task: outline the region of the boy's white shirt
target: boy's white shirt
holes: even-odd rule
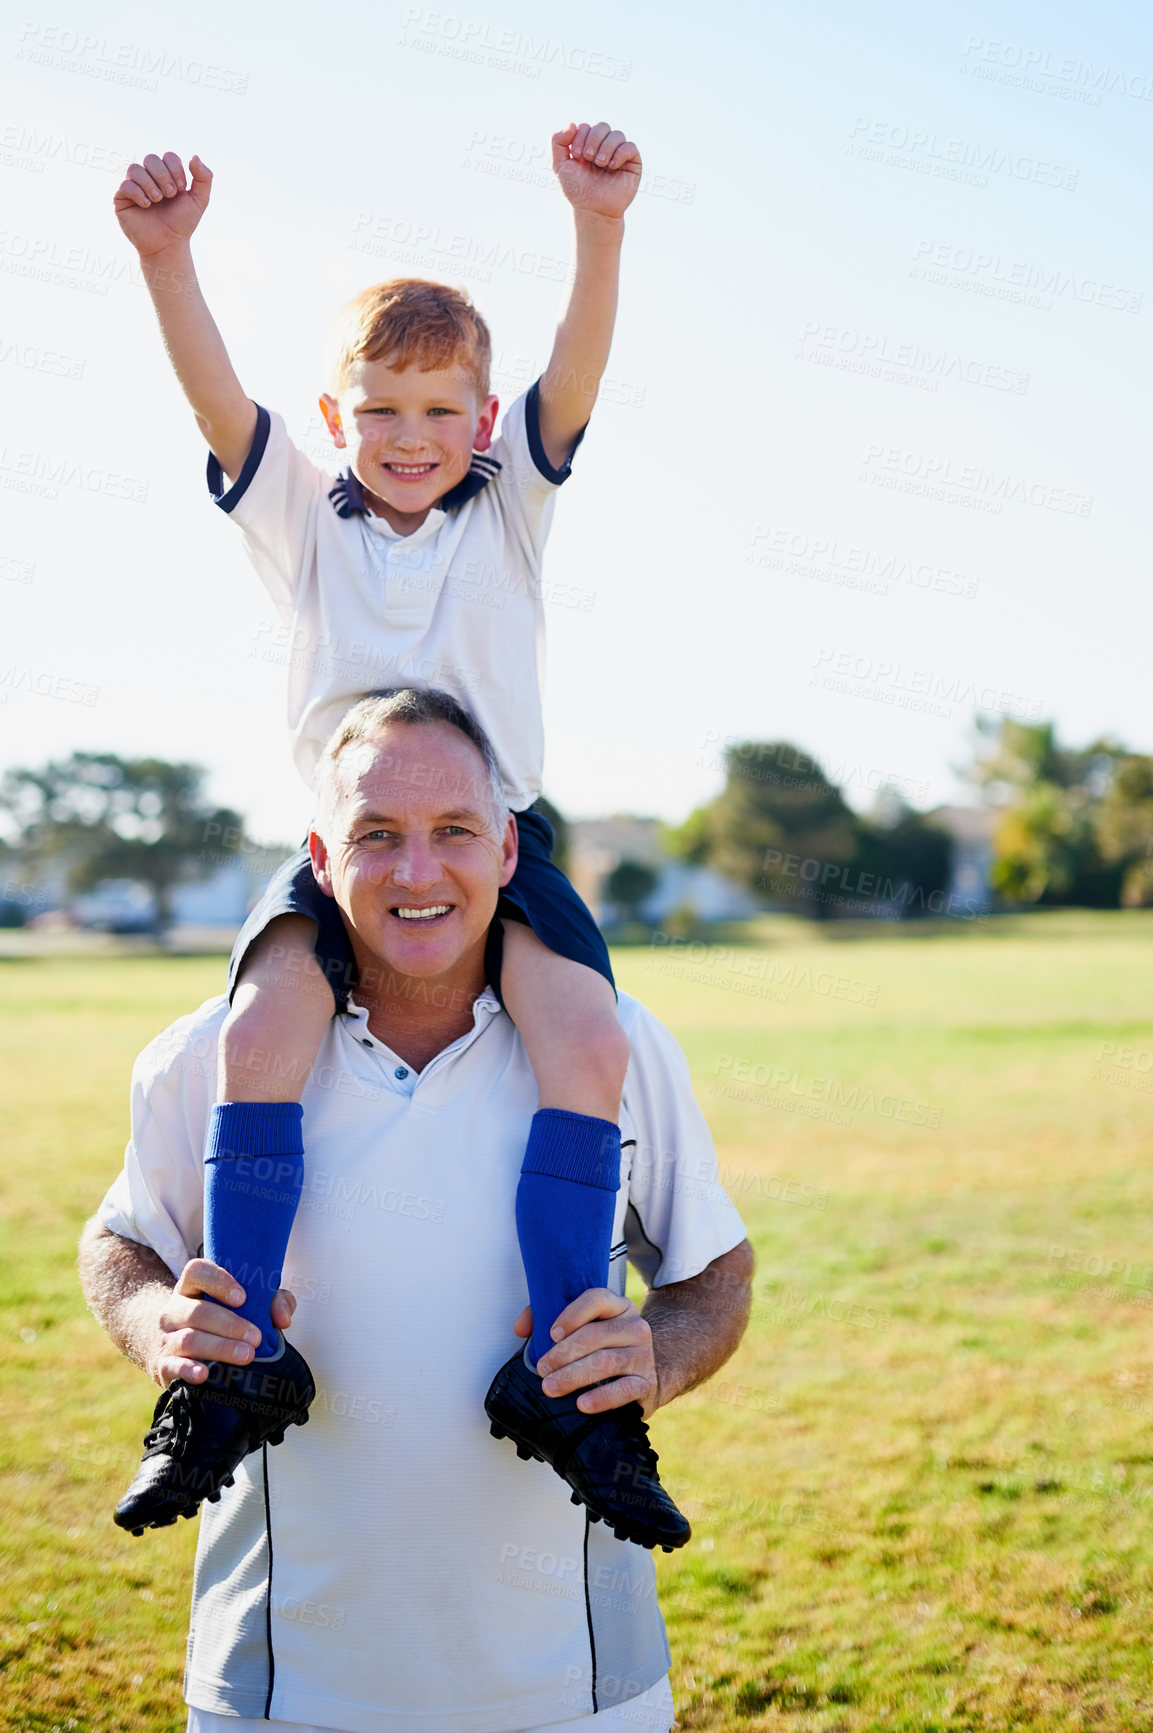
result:
[[[241,528],[248,553],[277,610],[252,653],[288,666],[287,712],[296,764],[310,787],[320,750],[348,707],[367,693],[394,686],[440,687],[462,702],[488,734],[496,753],[510,808],[524,811],[541,791],[544,746],[541,696],[544,638],[541,562],[558,488],[569,468],[553,469],[526,423],[527,392],[509,407],[483,465],[501,467],[479,494],[447,512],[435,507],[417,532],[404,538],[373,514],[340,517],[328,494],[336,483],[291,442],[281,416],[270,414],[264,450],[255,447],[235,484],[213,497]]]
[[[283,1279],[300,1300],[291,1336],[311,1364],[319,1390],[308,1425],[240,1466],[235,1487],[202,1513],[186,1685],[188,1700],[205,1711],[381,1733],[500,1733],[570,1720],[593,1710],[594,1665],[599,1708],[638,1696],[668,1671],[651,1555],[584,1521],[560,1479],[489,1437],[482,1397],[493,1374],[517,1346],[510,1326],[528,1297],[513,1224],[516,1187],[537,1090],[522,1042],[490,991],[475,1006],[473,1028],[417,1074],[369,1032],[364,1011],[333,1019],[304,1092],[305,1192],[288,1247]],[[621,996],[621,1016],[633,1050],[622,1104],[622,1177],[613,1232],[610,1286],[623,1292],[626,1254],[651,1286],[686,1280],[744,1239],[743,1223],[718,1180],[716,1155],[677,1042],[637,1001]],[[173,1025],[140,1055],[133,1077],[131,1143],[98,1217],[108,1230],[153,1248],[174,1272],[196,1253],[202,1236],[203,1140],[215,1092],[215,1046],[227,1003],[220,997]]]

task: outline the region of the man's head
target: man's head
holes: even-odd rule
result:
[[[320,399],[320,408],[338,449],[347,452],[350,465],[375,508],[407,516],[425,513],[468,472],[472,451],[489,448],[498,406],[488,387],[492,345],[487,327],[464,292],[420,279],[400,279],[366,289],[342,310],[332,332],[328,390]]]
[[[509,881],[516,866],[516,826],[503,799],[495,756],[484,732],[450,695],[436,690],[402,689],[362,700],[348,712],[326,746],[316,776],[317,813],[309,843],[317,882],[340,906],[363,980],[368,969],[478,989],[483,984],[485,939],[501,887]]]

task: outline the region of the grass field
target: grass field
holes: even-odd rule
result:
[[[695,1522],[693,1544],[660,1564],[680,1723],[690,1729],[1148,1728],[1153,1725],[1153,1663],[1148,1638],[1153,1580],[1153,1137],[1153,916],[1059,913],[941,929],[814,929],[768,920],[740,947],[637,946],[617,954],[620,981],[666,1020],[684,1043],[720,1152],[722,1171],[760,1255],[753,1321],[743,1347],[712,1385],[668,1409],[655,1424],[667,1482]],[[131,1057],[161,1025],[218,987],[219,959],[25,959],[0,961],[6,1116],[0,1179],[0,1339],[3,1349],[0,1725],[14,1729],[170,1730],[183,1726],[179,1687],[194,1525],[128,1541],[107,1514],[134,1465],[149,1392],[83,1312],[73,1269],[76,1233],[120,1163]]]

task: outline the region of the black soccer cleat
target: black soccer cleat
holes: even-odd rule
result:
[[[300,1353],[282,1338],[281,1352],[273,1359],[256,1360],[244,1368],[218,1362],[210,1363],[208,1380],[198,1386],[177,1379],[158,1399],[138,1473],[113,1513],[116,1524],[136,1535],[195,1515],[202,1501],[217,1502],[222,1488],[233,1485],[234,1472],[246,1455],[265,1444],[280,1444],[287,1426],[305,1424],[315,1388],[309,1368]]]
[[[541,1377],[529,1369],[520,1350],[497,1372],[484,1402],[494,1438],[510,1437],[522,1459],[532,1457],[546,1462],[570,1485],[573,1504],[585,1504],[593,1520],[604,1520],[617,1537],[651,1549],[659,1545],[668,1551],[684,1545],[692,1535],[690,1525],[664,1490],[657,1475],[657,1452],[650,1446],[641,1404],[634,1402],[599,1414],[587,1415],[576,1406],[580,1391],[554,1398],[544,1394]]]

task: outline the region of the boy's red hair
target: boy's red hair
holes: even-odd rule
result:
[[[467,375],[480,397],[488,397],[491,360],[491,340],[487,325],[464,292],[436,282],[418,279],[398,279],[368,287],[347,304],[338,316],[332,331],[330,375],[333,388],[339,390],[354,362],[386,360],[400,372],[412,366],[420,371],[444,370],[457,364]]]

